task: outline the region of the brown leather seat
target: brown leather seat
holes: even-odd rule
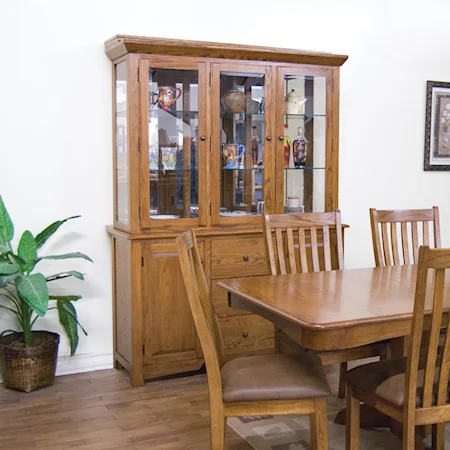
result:
[[[380,361],[357,367],[348,372],[347,382],[356,388],[375,395],[388,401],[398,406],[402,407],[404,403],[406,367],[406,358],[401,358],[397,359]],[[422,403],[424,378],[424,368],[425,361],[421,361],[419,365],[423,368],[418,371],[417,380],[417,385],[416,406],[420,407]],[[435,395],[433,395],[433,405],[435,402]]]
[[[274,400],[290,400],[327,397],[331,393],[320,357],[314,354],[305,353],[297,355],[282,355],[284,354],[255,356],[238,358],[230,361],[223,366],[221,372],[223,399],[226,402]]]

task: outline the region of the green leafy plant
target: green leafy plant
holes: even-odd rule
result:
[[[49,284],[56,280],[72,277],[83,280],[83,274],[74,270],[62,272],[47,276],[34,270],[41,260],[54,260],[80,258],[93,262],[88,256],[79,252],[48,256],[38,256],[38,252],[50,237],[66,222],[81,216],[74,216],[52,223],[35,237],[28,230],[23,233],[18,244],[16,254],[13,250],[11,243],[14,237],[14,226],[1,196],[0,197],[0,299],[6,300],[0,307],[12,313],[17,319],[23,335],[25,345],[30,345],[32,341],[32,329],[37,319],[45,315],[48,310],[57,309],[60,322],[65,330],[69,339],[71,348],[71,355],[74,355],[78,344],[78,326],[87,335],[83,327],[79,324],[74,303],[82,297],[78,295],[72,295],[58,296],[49,294]]]

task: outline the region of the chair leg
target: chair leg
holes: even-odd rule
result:
[[[344,363],[340,363],[340,369],[339,384],[338,397],[341,398],[345,398],[346,384],[346,376],[348,368],[347,362],[342,362]]]
[[[445,448],[445,425],[446,424],[442,423],[440,424],[436,424],[432,426],[432,450],[444,450]]]
[[[353,392],[351,386],[347,386],[347,397],[346,420],[346,450],[360,450],[360,404],[359,400],[353,397]]]
[[[311,446],[311,450],[328,450],[328,430],[327,425],[326,402],[326,398],[319,398],[315,400],[315,412],[310,415],[310,424]]]
[[[405,450],[415,450],[415,446],[416,442],[415,437],[415,427],[414,423],[407,420],[405,420],[403,424],[403,436],[402,449]]]
[[[216,412],[211,409],[211,450],[223,450],[224,446],[225,435],[226,423],[226,419],[221,412]]]

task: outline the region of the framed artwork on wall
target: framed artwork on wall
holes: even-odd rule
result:
[[[450,82],[427,81],[426,98],[425,144],[424,153],[424,171],[450,171]]]

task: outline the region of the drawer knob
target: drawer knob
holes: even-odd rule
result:
[[[249,262],[249,258],[246,254],[244,257],[243,255],[243,260],[247,262],[248,260]]]
[[[248,338],[248,332],[244,332],[243,335],[244,338]]]

